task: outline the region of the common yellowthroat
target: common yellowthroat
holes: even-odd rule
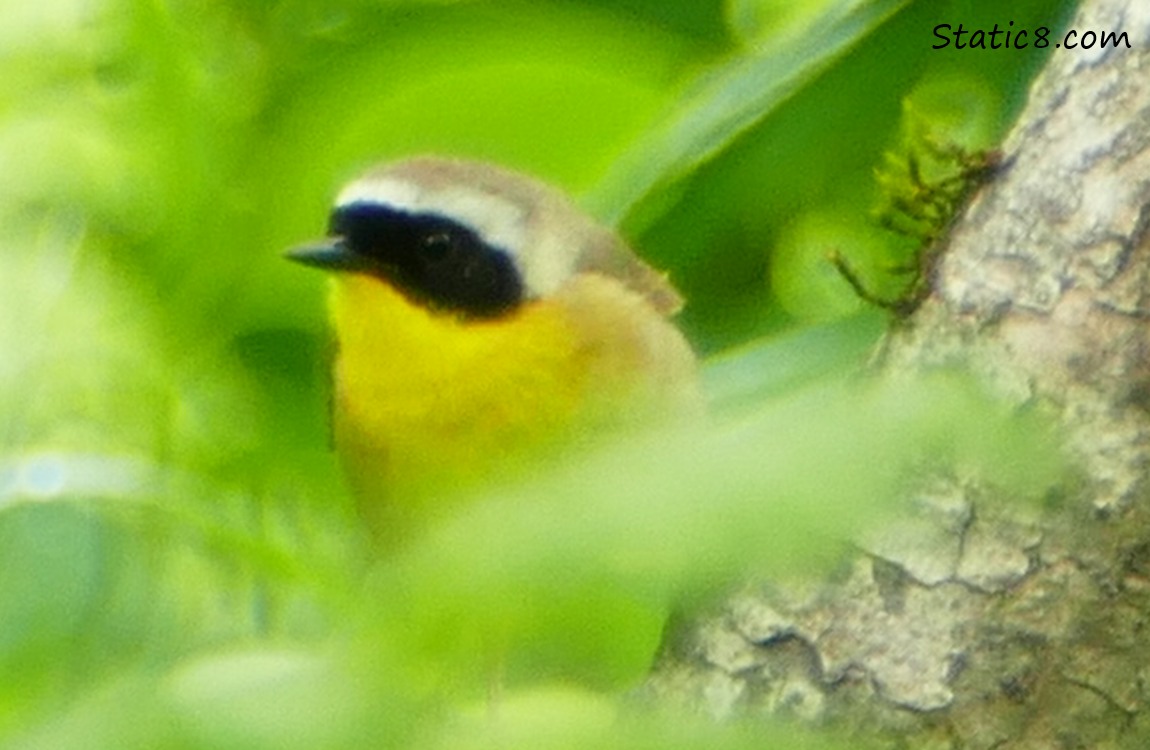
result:
[[[344,187],[334,203],[327,240],[289,252],[290,259],[333,272],[330,313],[338,348],[334,363],[333,423],[336,446],[363,514],[382,538],[402,539],[450,508],[455,489],[519,469],[546,452],[591,444],[602,433],[698,413],[702,404],[691,347],[670,320],[682,301],[668,281],[639,259],[616,234],[578,210],[561,192],[530,177],[487,164],[425,156],[376,167]]]

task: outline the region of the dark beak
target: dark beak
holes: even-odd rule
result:
[[[350,249],[341,237],[333,237],[290,249],[283,255],[288,259],[309,266],[330,271],[354,271],[363,270],[369,266],[369,259]]]

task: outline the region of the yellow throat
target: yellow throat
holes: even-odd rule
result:
[[[414,304],[386,283],[369,276],[351,274],[335,278],[330,307],[339,345],[334,372],[335,439],[366,518],[386,534],[407,532],[415,521],[426,522],[452,507],[444,499],[474,483],[512,474],[556,447],[586,446],[609,432],[699,410],[701,402],[693,376],[693,355],[675,330],[650,310],[643,299],[604,277],[590,276],[557,300],[530,302],[506,318],[489,321],[467,321]],[[652,318],[646,326],[635,320],[636,314]]]

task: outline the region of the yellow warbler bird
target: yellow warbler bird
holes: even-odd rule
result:
[[[460,488],[508,475],[551,452],[593,444],[603,433],[658,423],[701,411],[695,358],[685,339],[669,319],[681,306],[681,299],[664,277],[642,262],[615,233],[582,214],[561,192],[525,175],[477,162],[423,156],[378,167],[349,183],[337,196],[326,240],[289,252],[290,259],[333,272],[330,313],[338,347],[334,365],[333,421],[336,446],[363,514],[375,531],[388,542],[401,540],[449,510]]]

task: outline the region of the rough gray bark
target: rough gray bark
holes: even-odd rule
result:
[[[847,578],[802,592],[751,586],[709,616],[675,630],[651,679],[651,691],[665,699],[690,703],[718,716],[763,711],[858,726],[931,747],[980,748],[1147,747],[1150,739],[1150,249],[1150,5],[1137,0],[1086,0],[1070,28],[1127,31],[1132,49],[1056,50],[1031,93],[1030,101],[1004,147],[1005,169],[983,189],[954,228],[937,271],[933,293],[908,326],[889,335],[882,365],[890,374],[953,365],[971,369],[1009,400],[1056,411],[1066,428],[1068,456],[1079,469],[1048,508],[1028,512],[977,487],[942,478],[916,498],[914,514],[865,542]]]

